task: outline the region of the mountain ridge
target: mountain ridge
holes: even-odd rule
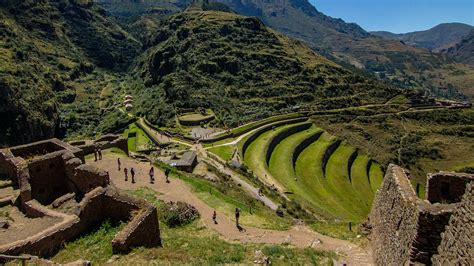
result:
[[[467,36],[474,26],[462,23],[442,23],[427,30],[416,31],[412,32],[398,34],[385,31],[375,31],[370,33],[383,38],[403,41],[407,44],[427,49],[433,51],[438,52],[445,47],[460,42],[463,38]]]

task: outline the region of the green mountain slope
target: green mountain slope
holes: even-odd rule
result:
[[[90,119],[87,114],[95,114],[97,118],[103,111],[97,105],[97,97],[100,91],[100,83],[105,80],[106,72],[123,72],[140,50],[141,45],[117,25],[103,15],[104,11],[97,8],[87,1],[35,1],[29,0],[20,2],[14,1],[5,1],[0,9],[0,88],[0,145],[22,143],[49,137],[63,135],[67,127],[80,128],[86,125],[81,122],[91,123],[91,128],[97,127],[99,120]],[[83,114],[77,118],[69,119],[79,113]]]
[[[173,107],[204,107],[213,109],[225,124],[232,126],[258,116],[300,108],[317,109],[321,110],[361,105],[378,102],[385,102],[390,96],[400,92],[395,89],[353,74],[323,57],[316,54],[302,43],[290,39],[269,29],[258,18],[244,17],[230,13],[209,11],[190,11],[177,14],[167,21],[156,34],[150,48],[140,57],[134,69],[136,76],[144,80],[146,87],[137,92],[142,108],[140,113],[146,115],[152,122],[163,123],[165,117],[173,114]],[[150,104],[150,97],[163,104],[157,105]]]
[[[470,76],[474,71],[474,67],[461,65],[448,58],[423,49],[407,45],[397,40],[388,40],[372,35],[353,23],[347,23],[342,20],[329,17],[320,12],[306,0],[274,1],[265,1],[215,0],[228,6],[239,14],[247,16],[255,16],[262,20],[268,26],[290,37],[304,41],[314,50],[329,59],[356,71],[360,69],[365,73],[379,78],[385,82],[409,89],[418,89],[426,91],[436,96],[463,99],[472,94],[469,84]],[[120,0],[100,0],[108,2],[102,5],[113,14],[124,2],[128,4],[133,1],[135,10],[154,4],[153,10],[162,3],[160,8],[169,8],[170,3],[175,7],[181,8],[184,2],[177,6],[174,1],[154,0],[142,1]],[[150,11],[145,11],[146,20],[150,25]]]

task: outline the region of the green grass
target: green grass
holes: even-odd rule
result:
[[[65,263],[77,260],[78,258],[86,259],[98,264],[103,264],[113,255],[111,241],[124,225],[112,225],[109,221],[105,221],[98,229],[77,239],[71,243],[67,243],[52,259],[56,262],[61,263]]]
[[[359,221],[363,219],[367,216],[368,212],[367,208],[360,208],[365,205],[362,200],[356,195],[348,176],[348,162],[349,158],[354,151],[354,148],[341,144],[329,158],[326,169],[326,178],[331,190],[336,196],[338,200],[346,210],[354,215],[352,219]]]
[[[384,174],[381,168],[380,164],[374,162],[371,166],[369,171],[369,175],[371,183],[372,191],[376,192],[379,187],[380,189],[380,187],[382,183]]]
[[[127,138],[128,138],[128,145],[129,151],[135,152],[137,151],[150,149],[149,148],[153,143],[148,137],[145,132],[134,123],[133,123],[126,129],[124,131],[121,135]],[[133,137],[129,137],[130,133],[134,133],[137,135]]]
[[[289,217],[279,217],[274,212],[262,205],[242,190],[236,187],[230,186],[227,184],[217,184],[204,179],[192,176],[192,177],[180,172],[179,173],[172,169],[173,176],[182,180],[191,186],[198,197],[206,203],[206,204],[229,217],[233,217],[235,208],[239,208],[243,211],[240,219],[242,224],[245,225],[254,227],[281,230],[287,230],[291,225],[291,221]],[[160,164],[159,167],[169,167]]]
[[[227,146],[221,146],[207,149],[209,151],[215,154],[224,160],[227,161],[231,160],[235,147],[234,145],[231,145]]]
[[[245,153],[244,160],[247,166],[254,171],[255,174],[264,180],[269,181],[265,179],[271,176],[265,159],[268,146],[272,139],[280,133],[285,130],[299,124],[291,124],[278,127],[272,130],[267,131],[261,135],[249,145]],[[241,142],[243,143],[245,141],[245,137]]]
[[[261,249],[276,265],[298,264],[305,265],[332,265],[332,259],[337,257],[335,253],[320,251],[308,248],[301,249],[283,245],[248,244],[233,243],[225,241],[215,232],[205,227],[199,220],[182,227],[168,228],[164,222],[160,221],[160,231],[163,247],[149,248],[140,247],[133,249],[130,253],[120,255],[115,264],[128,265],[141,265],[153,263],[166,264],[218,265],[223,264],[252,264],[255,250]],[[106,222],[98,230],[84,236],[68,244],[57,254],[52,258],[55,262],[62,263],[70,262],[81,258],[90,261],[94,264],[103,264],[113,255],[110,241],[122,226],[112,226]],[[128,191],[133,195],[143,198],[159,208],[163,203],[156,199],[156,194],[150,189],[141,188],[134,191]]]
[[[314,230],[322,234],[339,239],[349,240],[353,241],[357,239],[358,224],[352,222],[351,230],[349,230],[349,222],[329,223],[321,222],[317,222],[309,225]]]
[[[301,115],[297,113],[289,113],[291,114],[286,114],[273,116],[260,120],[248,123],[238,127],[231,129],[229,133],[222,133],[217,135],[216,137],[222,136],[225,135],[229,135],[238,136],[243,134],[254,129],[258,128],[271,123],[283,120],[300,117]]]
[[[314,127],[309,129],[292,135],[280,142],[275,148],[270,159],[269,169],[273,177],[293,193],[288,197],[298,200],[303,200],[309,202],[313,207],[319,205],[319,200],[316,193],[314,191],[316,184],[310,180],[297,176],[297,175],[293,166],[292,155],[297,145],[307,138],[321,130],[315,127]],[[327,216],[327,214],[319,213],[320,215]]]
[[[336,196],[331,190],[326,178],[324,176],[322,166],[322,159],[325,151],[328,147],[335,139],[327,133],[323,133],[320,138],[309,146],[301,153],[296,162],[296,173],[300,178],[303,185],[311,189],[313,193],[312,196],[314,198],[313,202],[315,206],[326,214],[326,218],[331,219],[352,219],[354,216],[343,207]]]
[[[351,177],[352,181],[351,182],[353,189],[357,195],[363,202],[361,206],[367,213],[369,212],[373,201],[375,191],[373,191],[367,175],[367,165],[370,159],[365,155],[361,155],[359,154],[353,163],[351,169]]]

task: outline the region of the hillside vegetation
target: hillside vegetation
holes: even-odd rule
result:
[[[318,55],[298,41],[294,41],[269,29],[257,18],[243,17],[232,13],[209,11],[189,11],[174,15],[166,21],[155,35],[150,47],[140,57],[134,68],[135,76],[143,80],[145,87],[136,92],[139,98],[139,113],[155,124],[163,124],[175,114],[172,107],[185,108],[195,108],[199,107],[212,108],[224,125],[234,126],[244,121],[295,108],[329,109],[363,105],[370,103],[385,102],[389,97],[400,93],[400,91],[354,74]],[[153,105],[148,99],[155,99]]]
[[[99,125],[99,116],[121,116],[112,109],[106,110],[100,106],[98,99],[101,89],[117,79],[116,73],[124,71],[140,50],[140,44],[111,20],[103,15],[103,11],[84,1],[63,0],[59,1],[5,1],[0,11],[0,96],[0,145],[23,143],[55,136],[64,136],[66,130],[73,131],[88,128],[89,133]]]

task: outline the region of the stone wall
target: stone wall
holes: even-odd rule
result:
[[[58,151],[41,156],[37,156],[28,162],[29,176],[29,183],[31,187],[31,193],[33,198],[34,198],[44,205],[48,205],[54,201],[57,198],[67,193],[66,178],[66,172],[62,158],[63,151]]]
[[[158,220],[156,208],[145,201],[123,194],[110,182],[108,173],[89,165],[82,164],[81,158],[76,156],[73,151],[82,156],[82,151],[72,149],[66,144],[53,141],[52,147],[67,147],[61,150],[49,152],[38,147],[48,146],[47,141],[31,144],[31,149],[26,145],[21,146],[20,153],[29,157],[27,158],[15,157],[9,149],[0,150],[0,170],[6,173],[11,179],[16,179],[20,190],[20,206],[23,213],[27,216],[33,218],[46,216],[60,218],[61,222],[55,224],[47,229],[32,235],[26,239],[21,239],[0,247],[0,253],[15,255],[26,253],[42,256],[49,256],[54,254],[65,242],[70,241],[93,228],[107,219],[118,222],[130,222],[117,236],[113,243],[113,249],[117,252],[125,252],[136,246],[155,246],[161,244]],[[78,204],[76,207],[61,213],[60,208],[54,210],[44,207],[57,199],[64,200],[81,200],[70,204]]]
[[[374,258],[377,265],[404,265],[420,263],[430,265],[433,258],[439,258],[438,262],[445,261],[449,258],[466,256],[466,251],[460,251],[472,245],[473,215],[472,195],[467,192],[464,200],[468,199],[469,203],[462,203],[465,208],[459,208],[460,203],[444,204],[437,203],[433,204],[417,197],[411,185],[408,172],[396,165],[389,165],[382,186],[377,192],[370,216],[372,245],[374,250]],[[438,175],[433,175],[441,178],[432,178],[428,181],[431,187],[438,187],[438,182],[443,182],[441,177],[446,175],[442,173]],[[447,181],[464,187],[464,184],[449,179]],[[464,180],[468,175],[459,174],[459,179]],[[452,179],[456,178],[457,174],[452,174]],[[446,253],[446,257],[441,257],[441,253]],[[450,233],[443,233],[446,229]],[[441,197],[443,202],[448,201]],[[459,234],[464,232],[466,236]],[[440,256],[437,255],[439,250]]]
[[[107,134],[94,141],[89,140],[71,141],[70,144],[82,150],[82,155],[94,154],[95,149],[99,148],[102,150],[113,148],[117,148],[123,150],[127,155],[129,154],[128,145],[128,140],[118,135],[112,134]]]
[[[150,206],[148,207],[135,216],[133,220],[122,230],[120,231],[112,241],[112,247],[114,253],[120,253],[129,252],[131,248],[138,246],[150,247],[161,246],[161,242],[158,219],[157,218],[157,208]]]
[[[110,186],[106,188],[99,187],[94,189],[87,193],[79,204],[79,207],[76,215],[69,215],[50,210],[33,200],[25,204],[29,207],[31,212],[35,212],[37,217],[48,215],[62,218],[61,222],[41,232],[26,239],[20,240],[0,247],[0,253],[12,255],[24,254],[24,253],[41,256],[50,256],[57,252],[63,244],[76,238],[107,219],[114,221],[130,222],[117,235],[112,242],[113,249],[115,253],[128,251],[134,247],[141,246],[151,247],[154,246],[160,246],[161,242],[157,212],[155,207],[143,201],[132,199],[126,196],[120,195],[115,187]]]
[[[97,187],[106,187],[110,182],[109,176],[107,172],[101,170],[94,167],[90,165],[82,164],[75,168],[74,175],[68,177],[75,186],[75,188],[84,194],[88,192]]]
[[[441,241],[441,235],[449,221],[455,206],[451,205],[434,205],[423,203],[420,200],[417,228],[418,228],[414,243],[412,244],[411,259],[413,261],[425,264],[430,264],[432,255],[439,253],[437,251]]]
[[[372,226],[371,240],[374,254],[374,259],[377,265],[403,265],[409,261],[412,245],[416,235],[417,229],[416,223],[419,214],[417,210],[416,196],[410,184],[406,178],[406,174],[402,168],[394,165],[390,165],[387,171],[381,188],[377,191],[370,217],[370,222]]]
[[[442,203],[452,203],[459,202],[464,194],[466,187],[467,183],[474,181],[473,175],[465,174],[461,174],[450,172],[441,172],[434,174],[429,174],[427,181],[427,200],[433,203],[439,202]]]
[[[442,238],[440,246],[438,248],[438,255],[433,256],[432,261],[434,265],[471,265],[474,261],[474,184],[470,183],[466,187],[465,193],[460,203],[455,210],[444,233],[442,233]]]
[[[18,186],[17,177],[17,173],[16,171],[17,167],[16,165],[20,163],[18,160],[16,160],[12,153],[7,150],[0,150],[0,177],[5,177],[11,180],[15,186]]]

